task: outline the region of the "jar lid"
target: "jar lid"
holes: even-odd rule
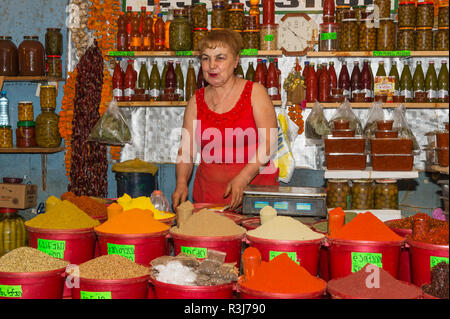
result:
[[[416,4],[412,1],[404,1],[399,3],[400,7],[402,5],[411,5],[411,4],[415,5]]]
[[[330,179],[329,182],[334,183],[346,183],[349,181],[346,179]]]
[[[43,85],[42,84],[41,89],[44,88],[48,89],[52,88],[56,89],[56,86],[52,85]]]
[[[256,32],[254,33],[259,32],[261,31],[258,29],[254,29],[256,30],[243,30],[244,33],[248,32],[252,33],[250,32]]]
[[[17,209],[9,208],[0,207],[0,213],[17,213],[18,210]]]
[[[414,31],[415,28],[413,27],[399,27],[399,30],[409,30]]]
[[[208,31],[208,28],[195,28],[192,30],[197,31]]]
[[[4,128],[9,129],[12,127],[9,125],[0,125],[0,128],[6,129]]]
[[[448,25],[447,27],[442,26],[444,27],[438,27],[438,30],[449,30],[449,29]]]
[[[48,55],[47,58],[61,58],[61,55]]]
[[[210,30],[215,31],[223,30],[226,28],[213,28]]]
[[[47,30],[54,31],[59,31],[62,29],[58,28],[47,28]]]
[[[394,179],[377,179],[376,182],[379,183],[385,183],[390,184],[395,183],[398,181]]]
[[[235,30],[233,29],[232,31],[239,33],[244,32],[241,30]]]
[[[418,5],[434,5],[434,3],[433,2],[425,1],[423,2],[418,2]]]
[[[32,101],[19,101],[18,104],[32,104]]]
[[[197,3],[193,6],[202,5],[206,6],[206,3],[202,2],[198,2],[200,3]]]
[[[343,9],[350,8],[350,5],[340,5],[336,6],[336,8]]]
[[[432,27],[417,27],[416,30],[432,30]]]
[[[269,26],[267,27],[278,27],[278,24],[273,24],[267,23],[265,24],[261,24],[261,26],[265,27]]]
[[[33,121],[18,121],[17,124],[18,127],[33,127],[35,126],[35,122]]]
[[[372,180],[360,179],[356,180],[352,180],[352,182],[357,183],[372,183]]]

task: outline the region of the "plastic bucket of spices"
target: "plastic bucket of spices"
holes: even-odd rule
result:
[[[100,255],[116,254],[120,255],[140,264],[147,265],[154,259],[166,254],[166,244],[167,246],[166,235],[168,234],[168,230],[165,231],[145,234],[114,234],[95,231],[98,237],[100,249]]]
[[[398,274],[398,279],[407,282],[411,282],[411,278],[410,257],[410,250],[408,245],[404,245],[401,249]],[[404,229],[392,227],[389,226],[389,222],[394,222],[400,219],[394,219],[396,220],[385,221],[386,225],[388,226],[398,235],[406,238],[406,236],[411,235],[412,231],[411,229]]]
[[[0,299],[62,299],[65,279],[65,267],[59,269],[41,272],[0,272],[0,287],[2,287],[2,292],[0,295]]]
[[[449,245],[439,245],[407,240],[407,244],[409,247],[410,252],[411,272],[411,279],[412,283],[420,287],[425,284],[430,283],[431,279],[431,270],[434,266],[440,262],[445,261],[448,263],[449,259]]]
[[[390,273],[394,278],[398,279],[398,271],[401,248],[404,244],[404,240],[398,241],[371,241],[351,240],[333,239],[328,237],[326,241],[329,251],[330,274],[332,279],[344,277],[362,268],[368,263],[374,264]]]
[[[327,281],[330,279],[329,264],[329,257],[328,246],[326,245],[322,245],[320,246],[319,255],[319,277]],[[311,224],[311,229],[316,232],[321,233],[325,235],[328,233],[326,232],[316,228],[318,224],[327,223],[327,221],[320,221],[315,223]]]
[[[258,249],[261,254],[262,260],[267,262],[269,261],[281,253],[286,252],[290,257],[292,259],[297,262],[308,271],[311,275],[316,276],[318,271],[319,259],[319,249],[322,242],[323,238],[302,241],[296,240],[277,240],[258,238],[247,234],[246,238],[250,246]]]
[[[74,287],[72,290],[72,298],[75,299],[147,299],[148,295],[148,283],[149,275],[141,276],[141,277],[125,279],[119,279],[105,280],[95,279],[79,278],[79,288]]]
[[[236,263],[236,265],[239,269],[240,263],[242,242],[245,234],[238,234],[238,235],[214,237],[200,236],[193,236],[169,232],[173,240],[174,250],[175,256],[183,252],[189,255],[193,255],[200,260],[206,258],[208,249],[220,251],[226,253],[225,263]]]
[[[167,283],[161,282],[152,277],[151,276],[150,282],[153,286],[154,295],[156,299],[231,299],[233,296],[234,283],[230,283],[226,284],[211,286],[192,286],[171,284]]]

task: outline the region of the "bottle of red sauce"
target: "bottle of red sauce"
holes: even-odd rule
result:
[[[265,77],[267,77],[268,70],[267,65],[267,61],[266,59],[262,59],[262,64],[264,72]]]
[[[338,87],[342,89],[343,89],[343,94],[349,101],[350,99],[351,85],[350,81],[350,77],[347,66],[347,63],[344,61],[342,64],[341,70],[339,76],[338,83]]]
[[[278,76],[275,64],[272,60],[269,65],[266,81],[266,85],[269,97],[272,99],[270,100],[276,100],[278,97]]]
[[[322,65],[322,70],[320,74],[319,80],[318,99],[319,102],[328,102],[329,97],[330,93],[330,79],[327,68],[326,63]]]
[[[372,94],[372,77],[371,72],[369,68],[369,62],[366,58],[363,62],[363,67],[361,73],[361,77],[360,81],[361,85],[361,92],[365,92],[365,102],[371,102],[373,101]]]
[[[113,98],[117,101],[123,101],[124,99],[124,74],[120,66],[120,64],[121,58],[117,58],[115,63],[115,67],[113,73],[112,81],[113,89]]]
[[[318,82],[316,73],[314,67],[314,63],[310,63],[307,74],[306,83],[306,101],[309,103],[315,102],[315,101],[318,97]]]
[[[359,67],[359,63],[358,61],[354,61],[354,65],[351,76],[351,101],[354,101],[354,95],[355,93],[359,93],[361,89],[361,81],[360,83],[361,73]]]
[[[127,40],[128,47],[128,51],[130,51],[131,39],[131,24],[133,16],[132,7],[133,6],[127,6],[127,9],[125,17],[126,24]]]
[[[278,95],[277,100],[281,100],[281,71],[278,67],[278,58],[276,58],[274,59],[277,72],[278,78]]]
[[[259,83],[266,87],[266,78],[264,72],[264,68],[262,63],[262,59],[257,59],[257,66],[256,68],[253,82]]]
[[[154,33],[155,45],[154,47],[156,51],[164,51],[165,49],[165,26],[164,22],[162,18],[162,13],[158,13],[157,19],[154,26]]]
[[[330,81],[330,93],[332,88],[337,88],[338,83],[337,79],[337,75],[334,66],[334,62],[330,61],[332,62],[329,62],[329,66],[328,70]]]
[[[137,73],[134,69],[134,65],[133,67],[134,61],[132,60],[128,60],[127,62],[127,66],[124,78],[124,89],[123,100],[126,101],[131,101],[134,95],[135,85],[136,85]]]
[[[118,51],[128,51],[128,41],[127,28],[127,24],[125,14],[121,12],[119,15],[117,25],[118,23],[118,29],[116,42],[116,46]]]
[[[303,71],[302,76],[304,80],[305,81],[306,81],[307,75],[307,73],[309,69],[309,61],[305,61],[305,65]]]
[[[335,0],[324,0],[323,3],[323,16],[334,16],[335,12]]]
[[[169,94],[169,96],[172,96],[175,92],[177,84],[176,75],[174,65],[174,61],[169,59],[168,63],[168,67],[165,79],[165,93]]]
[[[263,0],[263,24],[274,24],[275,22],[275,15],[274,17],[275,9],[274,0]]]

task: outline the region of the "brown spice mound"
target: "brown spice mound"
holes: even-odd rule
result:
[[[423,286],[422,289],[425,293],[435,297],[445,299],[449,299],[449,265],[445,262],[441,262],[432,268],[431,273],[431,283]]]
[[[67,261],[52,257],[34,248],[28,247],[21,247],[13,250],[4,255],[0,259],[0,272],[45,272],[64,268],[71,264]]]

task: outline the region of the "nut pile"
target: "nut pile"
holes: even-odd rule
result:
[[[28,247],[21,247],[15,249],[4,255],[0,259],[0,272],[42,272],[55,270],[64,268],[68,266],[70,262],[49,256],[49,255],[34,248]]]
[[[69,28],[71,32],[71,39],[75,47],[77,57],[81,59],[81,57],[88,46],[89,38],[89,34],[87,33],[88,11],[89,4],[87,0],[72,0],[69,8],[71,16],[73,16],[73,22]]]

